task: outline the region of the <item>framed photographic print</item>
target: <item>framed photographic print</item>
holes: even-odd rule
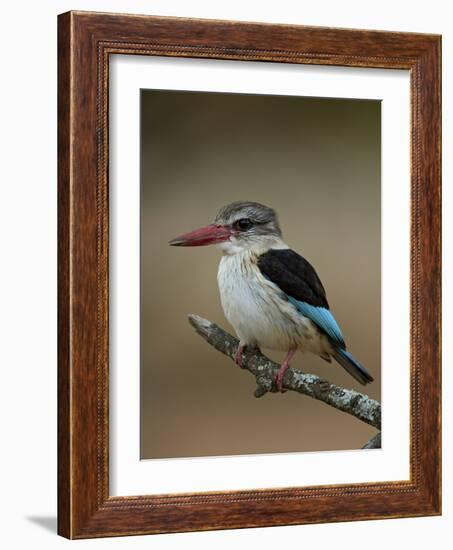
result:
[[[440,37],[432,35],[79,12],[59,15],[59,404],[58,531],[67,538],[79,538],[432,515],[441,514],[440,489]]]

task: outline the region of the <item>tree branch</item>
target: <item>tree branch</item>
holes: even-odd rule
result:
[[[321,401],[339,410],[347,413],[372,426],[381,429],[381,407],[380,403],[361,393],[331,384],[326,380],[312,374],[307,374],[291,368],[286,371],[283,381],[283,389],[295,391]],[[255,397],[261,397],[268,392],[277,392],[274,380],[280,365],[272,361],[256,349],[244,351],[243,358],[243,367],[255,376],[257,386]],[[239,344],[238,340],[215,324],[192,313],[189,317],[190,323],[200,335],[213,347],[233,360]]]
[[[379,432],[373,436],[362,448],[363,449],[380,449],[381,447],[381,432]]]

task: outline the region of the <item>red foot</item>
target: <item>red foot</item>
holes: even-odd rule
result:
[[[240,344],[237,349],[235,356],[235,363],[242,368],[243,368],[242,355],[246,348],[246,346],[242,344]]]
[[[276,385],[279,392],[283,393],[287,390],[284,390],[282,385],[283,383],[283,378],[286,371],[289,365],[282,364],[282,365],[276,375],[275,380]]]
[[[283,389],[283,380],[285,373],[289,366],[289,363],[294,355],[296,351],[297,350],[289,350],[285,359],[276,375],[275,380],[276,385],[279,392],[284,393],[286,390]]]

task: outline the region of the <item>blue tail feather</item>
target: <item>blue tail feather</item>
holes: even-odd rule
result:
[[[352,376],[359,382],[364,385],[368,384],[374,380],[368,372],[352,355],[352,354],[345,350],[340,348],[337,348],[334,353],[334,357],[339,364]]]

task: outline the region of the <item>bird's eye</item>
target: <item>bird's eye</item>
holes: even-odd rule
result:
[[[233,223],[233,227],[241,231],[245,231],[251,228],[253,224],[251,220],[247,218],[243,218],[238,220]]]

